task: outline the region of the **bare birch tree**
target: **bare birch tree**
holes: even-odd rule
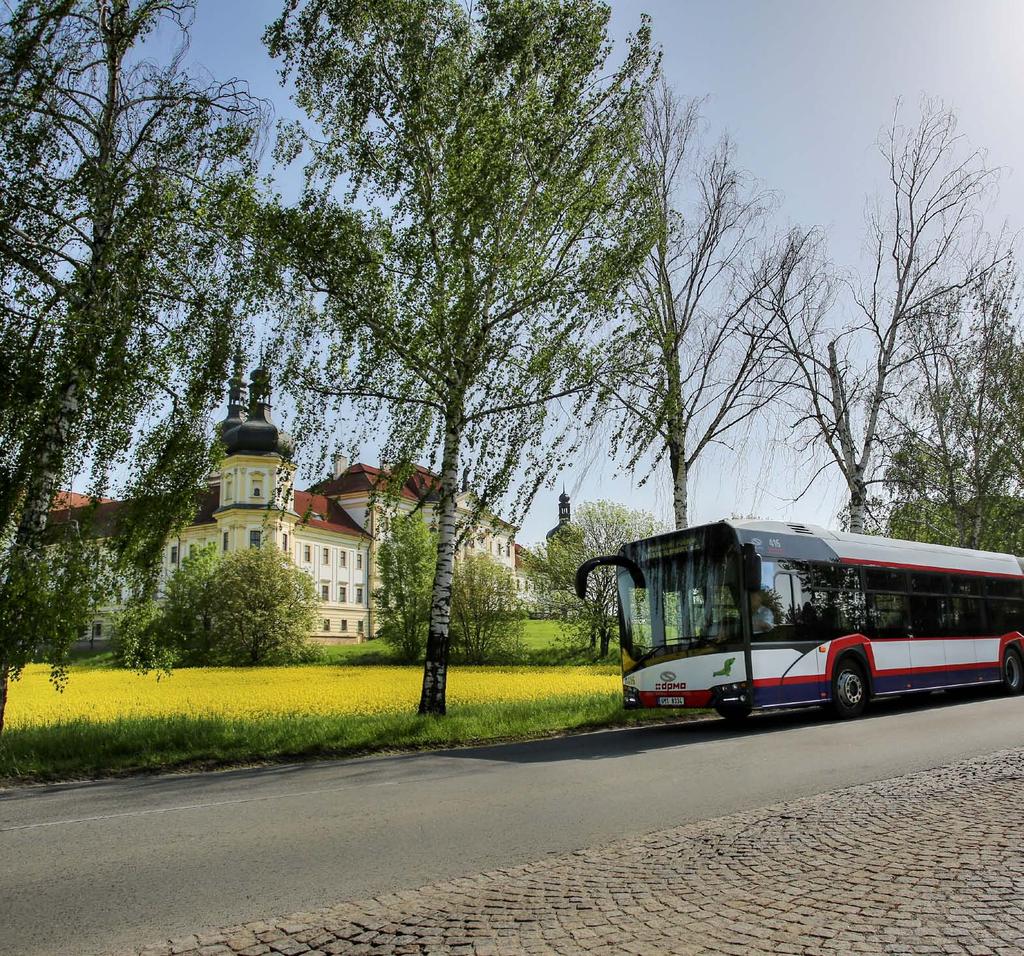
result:
[[[808,303],[802,315],[790,314],[782,327],[802,398],[803,422],[813,443],[824,452],[826,468],[837,466],[848,488],[848,529],[864,532],[870,486],[882,480],[877,475],[885,446],[893,434],[890,405],[901,381],[901,372],[920,358],[914,327],[946,300],[980,281],[1003,257],[983,236],[982,207],[997,181],[982,152],[966,148],[952,111],[925,99],[917,126],[901,126],[899,104],[879,147],[888,176],[888,200],[877,202],[868,214],[866,243],[870,263],[863,277],[849,284],[853,318],[837,325],[828,295]]]
[[[770,238],[767,227],[777,201],[737,165],[735,147],[726,136],[709,148],[702,141],[699,100],[681,100],[663,80],[652,91],[645,109],[644,166],[653,179],[658,236],[631,295],[631,324],[623,339],[623,363],[608,386],[621,419],[613,443],[627,453],[629,471],[643,470],[642,484],[667,457],[671,479],[675,528],[687,525],[690,475],[701,454],[760,411],[783,387],[783,355],[777,347],[777,316],[765,291],[783,275],[782,258],[800,247]]]

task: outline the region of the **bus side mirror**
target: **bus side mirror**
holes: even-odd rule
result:
[[[742,544],[742,555],[744,584],[746,591],[757,591],[761,589],[761,559],[751,543]]]
[[[587,561],[579,567],[575,577],[575,590],[578,597],[582,600],[586,600],[587,586],[587,580],[591,571],[600,566],[613,566],[625,568],[629,573],[636,588],[646,588],[645,579],[643,573],[637,564],[627,557],[619,555],[595,557]]]

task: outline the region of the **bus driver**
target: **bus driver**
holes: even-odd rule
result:
[[[751,626],[754,634],[762,634],[771,631],[775,625],[774,615],[771,609],[764,602],[764,592],[760,590],[751,593],[750,599],[751,613]]]

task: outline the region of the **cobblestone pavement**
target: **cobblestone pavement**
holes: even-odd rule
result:
[[[307,913],[200,934],[143,949],[144,956],[249,956],[309,954],[565,954],[582,952],[646,954],[972,954],[1024,954],[1024,751],[1016,749],[942,768],[671,829],[543,861]],[[637,794],[636,813],[643,815],[643,794]]]

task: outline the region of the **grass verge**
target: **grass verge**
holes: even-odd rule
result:
[[[7,729],[0,739],[0,783],[11,784],[88,778],[146,771],[167,771],[417,750],[550,736],[570,731],[684,719],[704,713],[697,711],[624,711],[619,693],[526,702],[468,705],[452,708],[445,718],[421,717],[411,713],[372,716],[296,715],[253,719],[201,718],[180,716],[121,719],[102,723],[79,720],[47,726]]]

